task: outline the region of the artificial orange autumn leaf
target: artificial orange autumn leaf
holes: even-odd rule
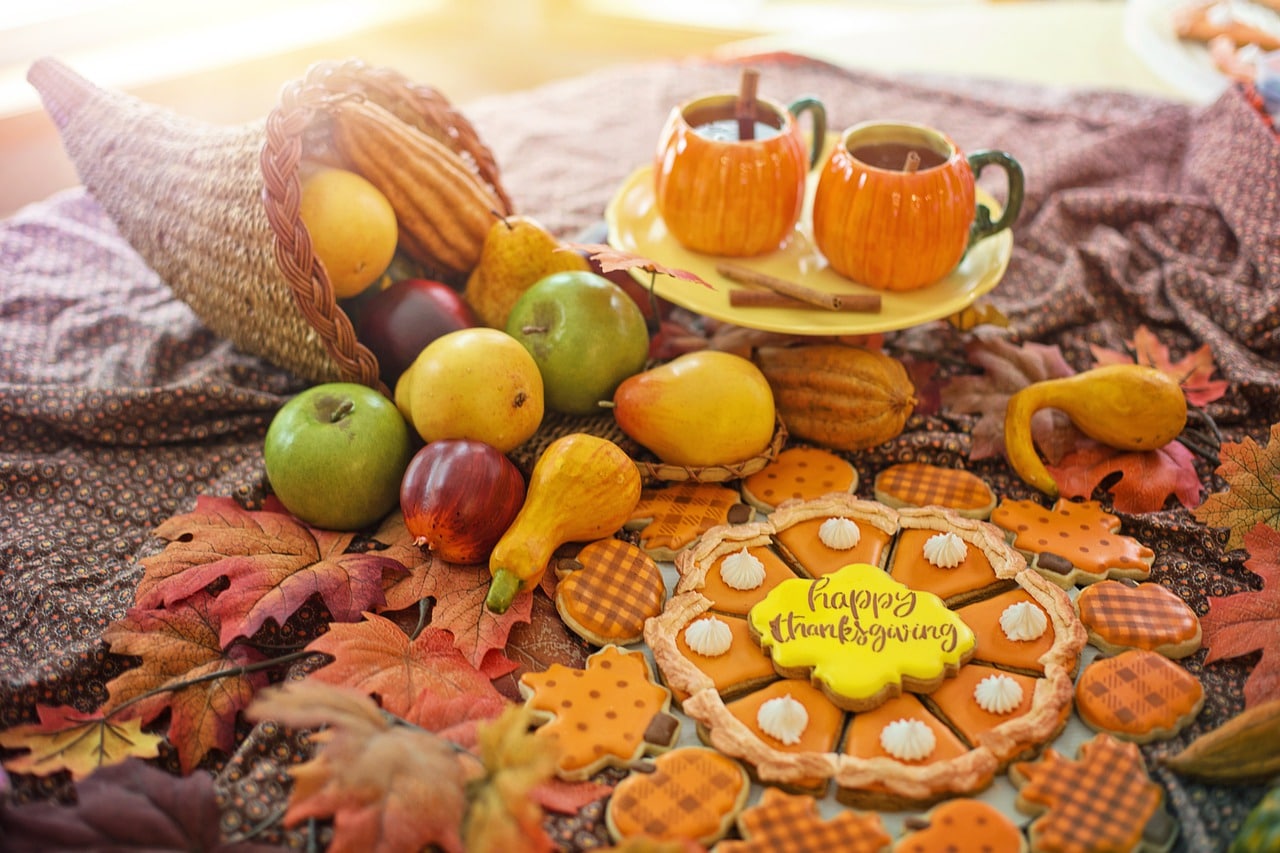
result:
[[[375,611],[395,611],[414,606],[423,599],[430,597],[435,583],[435,577],[432,571],[437,559],[427,550],[415,543],[413,535],[409,533],[402,512],[392,512],[383,521],[372,537],[385,547],[375,553],[393,560],[404,568],[403,572],[384,572],[384,603],[382,607],[374,607]]]
[[[534,719],[532,713],[525,705],[512,705],[498,718],[480,726],[478,732],[479,758],[484,769],[481,777],[472,781],[470,788],[471,806],[466,818],[463,831],[467,850],[479,852],[519,850],[534,851],[552,851],[553,845],[542,826],[543,811],[530,794],[535,787],[551,778],[559,759],[558,751],[552,742],[529,734]]]
[[[1220,449],[1220,463],[1215,472],[1229,485],[1227,491],[1211,493],[1194,512],[1195,517],[1207,526],[1228,529],[1228,548],[1239,548],[1243,543],[1245,534],[1260,522],[1274,529],[1280,529],[1280,422],[1271,426],[1267,446],[1260,446],[1252,437],[1246,436],[1239,442],[1225,442]]]
[[[395,723],[380,711],[373,701],[358,691],[325,685],[310,679],[265,691],[247,712],[254,720],[272,720],[295,728],[322,728],[311,737],[319,745],[313,758],[289,770],[294,783],[283,823],[291,827],[311,818],[333,818],[331,853],[396,853],[421,850],[433,845],[451,853],[464,850],[461,837],[462,816],[467,810],[466,785],[468,773],[459,752],[447,740],[420,729]]]
[[[48,707],[37,704],[38,723],[17,726],[0,732],[0,746],[28,751],[4,760],[4,765],[10,771],[45,776],[65,770],[76,780],[82,779],[101,767],[118,763],[131,756],[142,758],[155,758],[165,737],[141,731],[142,722],[139,718],[114,722],[100,714],[86,715],[69,706]]]
[[[1137,327],[1133,339],[1126,341],[1132,351],[1132,355],[1091,344],[1091,349],[1097,364],[1128,364],[1135,363],[1155,367],[1178,381],[1189,403],[1200,407],[1218,399],[1226,392],[1229,383],[1224,380],[1212,380],[1216,367],[1210,347],[1206,344],[1175,362],[1171,357],[1168,349],[1149,328],[1144,325]]]
[[[142,665],[122,673],[107,684],[108,699],[101,710],[150,722],[166,709],[172,710],[167,737],[177,750],[183,772],[191,772],[210,749],[234,750],[235,743],[235,716],[268,681],[265,673],[245,669],[264,658],[257,650],[237,643],[225,650],[219,638],[219,622],[209,595],[193,596],[173,609],[144,610],[136,608],[108,627],[102,637],[114,654],[140,656]]]
[[[1206,649],[1205,664],[1261,651],[1261,657],[1244,684],[1245,707],[1253,707],[1271,699],[1280,699],[1280,633],[1275,629],[1280,622],[1280,531],[1259,523],[1244,536],[1244,544],[1250,555],[1244,566],[1262,579],[1262,590],[1241,592],[1222,597],[1209,597],[1209,612],[1200,618]]]
[[[328,654],[334,659],[309,677],[329,684],[351,687],[379,698],[384,709],[405,719],[411,716],[413,707],[425,690],[442,699],[463,695],[482,695],[490,691],[497,692],[488,676],[470,663],[455,647],[451,633],[428,626],[416,639],[411,639],[395,622],[369,612],[361,623],[332,623],[329,631],[310,643],[306,649]]]
[[[226,646],[237,637],[251,637],[269,618],[281,625],[313,595],[319,595],[336,621],[356,621],[364,610],[383,603],[383,571],[402,572],[404,567],[391,558],[376,553],[346,553],[355,535],[310,528],[284,512],[244,510],[230,498],[201,496],[194,511],[172,517],[156,528],[155,535],[169,542],[161,553],[142,560],[145,571],[136,595],[139,607],[170,606],[205,589],[214,582],[226,577],[230,585],[218,595],[213,606],[221,625],[220,642]]]
[[[1090,499],[1097,487],[1117,473],[1121,477],[1108,485],[1115,509],[1121,512],[1136,514],[1154,512],[1163,509],[1168,497],[1173,494],[1183,506],[1192,509],[1200,503],[1202,485],[1195,468],[1193,454],[1177,441],[1150,451],[1123,451],[1093,442],[1089,442],[1080,449],[1066,454],[1057,465],[1048,465],[1063,497]]]
[[[562,244],[564,250],[571,250],[583,253],[598,264],[603,273],[622,270],[641,269],[652,274],[659,274],[711,287],[707,282],[695,273],[682,269],[665,266],[641,255],[620,250],[607,244],[566,242]]]

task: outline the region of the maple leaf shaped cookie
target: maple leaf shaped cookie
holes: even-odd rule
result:
[[[668,712],[672,694],[654,681],[648,660],[641,652],[630,652],[611,644],[587,658],[585,669],[575,669],[556,663],[541,673],[525,673],[520,680],[520,689],[536,719],[542,721],[535,734],[556,740],[560,751],[556,775],[565,780],[585,780],[607,766],[623,766],[648,754],[674,746],[680,722]]]
[[[825,853],[836,849],[845,853],[873,853],[886,849],[891,840],[878,814],[871,812],[862,813],[846,810],[829,820],[823,820],[814,797],[787,793],[777,788],[769,787],[764,790],[760,803],[739,814],[737,824],[743,839],[723,841],[715,848],[720,853],[764,853],[783,849],[797,853]]]
[[[1148,579],[1155,552],[1137,540],[1119,533],[1121,522],[1118,517],[1103,510],[1099,502],[1059,499],[1050,510],[1031,500],[1003,500],[992,513],[991,522],[1003,529],[1011,545],[1025,555],[1030,566],[1065,589],[1080,584],[1090,584],[1109,578]]]
[[[1171,848],[1176,832],[1176,824],[1165,815],[1153,825],[1168,828],[1161,838],[1153,838],[1147,832],[1149,823],[1163,811],[1163,789],[1149,778],[1138,746],[1100,733],[1081,745],[1078,760],[1068,759],[1050,747],[1039,760],[1016,762],[1010,767],[1009,778],[1018,789],[1017,808],[1036,817],[1030,825],[1032,849],[1046,853],[1062,853],[1079,850],[1153,851]]]
[[[640,530],[640,546],[657,561],[672,561],[679,552],[689,548],[707,529],[732,521],[733,509],[740,506],[745,517],[751,509],[741,502],[739,491],[711,483],[687,482],[644,489],[630,520],[625,525],[628,530]]]

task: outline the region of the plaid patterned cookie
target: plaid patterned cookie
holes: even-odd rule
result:
[[[765,789],[759,804],[742,812],[737,821],[742,840],[724,841],[715,848],[720,853],[772,853],[783,850],[793,853],[827,853],[834,850],[843,853],[875,853],[886,850],[891,840],[878,814],[872,812],[862,813],[846,810],[829,820],[824,820],[813,796],[789,794],[779,789],[770,787]]]
[[[1083,588],[1074,603],[1082,623],[1088,632],[1090,642],[1106,654],[1113,655],[1130,648],[1152,650],[1173,659],[1185,658],[1200,648],[1202,637],[1201,623],[1194,610],[1174,592],[1157,583],[1128,584],[1116,581],[1106,581]]]
[[[874,497],[880,502],[892,507],[936,505],[951,509],[963,516],[979,519],[987,519],[996,503],[996,495],[985,482],[970,472],[922,463],[902,463],[888,467],[877,476],[874,485]]]
[[[1156,652],[1142,649],[1132,649],[1110,658],[1099,658],[1084,668],[1076,685],[1075,697],[1077,713],[1085,723],[1095,730],[1107,732],[1121,739],[1142,743],[1171,738],[1193,720],[1203,706],[1204,692],[1198,679],[1181,666]]]
[[[627,530],[640,530],[640,546],[657,561],[672,561],[677,554],[690,546],[710,528],[733,521],[746,521],[751,514],[750,508],[741,503],[738,491],[714,483],[684,482],[643,489],[640,501],[626,525]]]
[[[610,833],[616,841],[640,837],[657,842],[676,842],[691,839],[703,845],[710,845],[724,836],[745,804],[750,790],[749,777],[741,764],[711,749],[700,747],[682,747],[662,754],[653,760],[652,772],[635,772],[616,785],[608,803],[606,817]]]
[[[666,591],[661,571],[655,562],[638,547],[621,539],[609,538],[589,543],[580,550],[573,562],[576,566],[573,570],[557,569],[560,579],[556,586],[556,608],[567,627],[580,637],[598,646],[614,643],[625,645],[641,641],[645,619],[661,613]]]
[[[1103,733],[1081,744],[1078,760],[1067,759],[1050,747],[1039,760],[1013,763],[1008,776],[1018,789],[1017,808],[1035,817],[1029,828],[1032,849],[1041,853],[1063,853],[1086,850],[1107,850],[1155,853],[1172,848],[1178,828],[1163,809],[1164,790],[1149,778],[1139,747]]]

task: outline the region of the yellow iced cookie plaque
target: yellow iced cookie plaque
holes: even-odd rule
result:
[[[817,579],[787,579],[775,587],[749,611],[750,628],[780,674],[789,677],[808,677],[840,707],[854,711],[868,710],[906,689],[926,693],[958,670],[973,654],[976,639],[970,627],[934,594],[905,586],[874,565],[854,563]]]

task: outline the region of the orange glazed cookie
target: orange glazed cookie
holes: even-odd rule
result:
[[[880,504],[858,499],[851,495],[832,494],[816,500],[786,505],[771,515],[776,532],[774,538],[779,551],[798,574],[814,577],[825,575],[851,563],[866,563],[883,567],[888,557],[890,544],[898,525],[898,514]]]
[[[875,499],[894,508],[937,505],[950,509],[963,516],[980,519],[987,519],[996,503],[996,496],[987,484],[971,472],[921,463],[900,463],[884,470],[876,478],[874,485]]]
[[[557,567],[560,579],[556,586],[556,607],[567,627],[580,637],[598,646],[614,643],[624,645],[639,642],[642,637],[644,620],[661,612],[666,595],[664,580],[658,565],[637,546],[615,537],[591,542],[581,549],[572,563],[581,566],[569,572]]]
[[[1064,587],[1094,583],[1109,578],[1128,578],[1143,581],[1149,576],[1155,553],[1137,540],[1119,533],[1121,523],[1119,517],[1103,511],[1098,501],[1075,501],[1060,499],[1049,510],[1030,500],[1002,501],[992,513],[991,521],[1006,531],[1012,546],[1026,555],[1031,566]]]
[[[742,811],[736,823],[743,840],[727,840],[716,846],[717,853],[772,853],[783,850],[793,853],[878,853],[886,849],[891,840],[878,814],[843,811],[828,821],[821,816],[816,799],[810,796],[789,794],[774,788],[766,788],[757,806]]]
[[[781,451],[775,459],[759,471],[742,480],[742,496],[747,503],[763,512],[769,512],[785,501],[794,499],[805,500],[817,498],[832,492],[854,492],[858,484],[858,474],[852,464],[829,450],[809,447],[792,447]]]
[[[606,808],[606,824],[615,841],[643,837],[658,842],[673,842],[689,839],[708,846],[726,835],[745,804],[750,790],[749,776],[740,764],[712,750],[701,747],[680,747],[654,758],[652,771],[632,773],[615,786]]]
[[[1030,569],[996,526],[937,507],[895,509],[843,495],[828,495],[813,501],[787,502],[763,520],[713,529],[674,561],[680,579],[662,614],[645,622],[645,639],[666,684],[681,698],[681,709],[696,722],[702,741],[745,763],[756,779],[791,790],[822,791],[834,781],[841,800],[853,803],[891,803],[896,807],[929,805],[945,797],[982,791],[1006,763],[1040,748],[1058,734],[1072,705],[1073,679],[1087,637],[1065,590]],[[915,617],[939,617],[933,633],[955,632],[981,638],[1006,630],[999,624],[1007,610],[1010,638],[1001,643],[977,641],[968,666],[963,652],[953,666],[937,654],[924,655],[924,663],[942,672],[935,694],[972,667],[985,674],[1005,675],[1022,690],[1016,709],[970,727],[973,739],[958,735],[943,709],[922,693],[900,692],[904,686],[936,686],[914,669],[920,656],[908,653],[904,683],[882,669],[895,659],[880,652],[871,666],[858,653],[833,655],[869,637],[888,646],[893,637],[930,634],[930,629],[912,629]],[[707,615],[732,616],[714,601],[725,557],[746,553],[765,566],[759,585],[736,592],[733,606],[748,613],[752,639],[778,657],[776,677],[751,684],[727,680],[680,639],[682,630]],[[983,555],[988,586],[970,590],[971,610],[935,609],[938,597],[902,581],[915,558],[893,544],[904,529],[951,534]],[[791,563],[791,552],[781,542],[803,526],[814,539],[813,520],[834,518],[853,521],[886,537],[884,569],[869,562],[817,573]],[[877,716],[909,707],[933,734],[934,750],[924,758],[899,759],[865,745],[864,731],[884,729]],[[827,647],[820,662],[787,663],[779,645],[810,638]],[[1009,684],[1003,679],[982,689],[988,703],[1008,702]],[[956,706],[973,704],[975,684],[964,682],[957,691]],[[754,573],[745,558],[726,573],[740,580]],[[835,704],[834,697],[861,697],[863,707],[852,711]],[[868,676],[880,679],[870,687],[836,687]],[[727,634],[736,646],[740,635],[718,628],[705,634]],[[773,559],[786,550],[789,559],[779,567]],[[893,601],[902,606],[895,624]]]
[[[1190,655],[1201,647],[1202,632],[1200,622],[1194,610],[1176,594],[1157,583],[1128,584],[1116,581],[1106,581],[1083,588],[1076,600],[1077,611],[1089,634],[1090,642],[1110,656],[1129,648],[1148,649],[1175,659]]]
[[[1194,719],[1203,705],[1204,693],[1199,680],[1177,663],[1154,651],[1133,649],[1111,658],[1099,658],[1088,665],[1081,674],[1075,690],[1077,712],[1083,721],[1095,730],[1107,732],[1121,739],[1142,743],[1172,737]]]
[[[1027,853],[1027,841],[1020,829],[996,808],[984,801],[968,798],[959,798],[938,805],[921,818],[909,818],[903,823],[907,833],[893,846],[893,853]]]
[[[1152,853],[1172,848],[1178,826],[1163,811],[1164,790],[1149,778],[1139,747],[1100,733],[1081,745],[1078,760],[1067,759],[1051,748],[1037,761],[1015,763],[1010,770],[1010,779],[1018,789],[1016,804],[1019,810],[1035,817],[1029,829],[1032,850],[1048,853],[1113,850]],[[1158,834],[1148,830],[1148,826],[1161,830]]]
[[[558,663],[541,672],[525,672],[520,679],[520,690],[540,724],[535,735],[554,739],[560,752],[557,774],[567,780],[585,780],[605,767],[625,765],[651,753],[672,747],[678,734],[679,721],[668,713],[671,696],[668,690],[653,682],[647,658],[641,652],[629,652],[611,644],[588,657],[585,669],[574,669]]]
[[[673,560],[676,554],[690,546],[710,528],[733,521],[746,521],[750,516],[750,508],[741,503],[739,491],[712,483],[685,482],[643,489],[640,500],[625,528],[640,531],[640,546],[651,556],[660,562]]]
[[[673,614],[687,613],[687,618],[676,632],[674,649],[676,656],[697,668],[707,678],[698,686],[710,686],[722,696],[728,698],[758,688],[778,678],[771,661],[752,637],[744,617],[708,612],[711,602],[696,591],[680,594],[667,605],[667,612]],[[669,661],[672,648],[664,645],[661,650],[654,650],[654,656],[660,672],[665,672],[663,653]],[[671,686],[673,696],[679,704],[689,695],[689,688]]]

